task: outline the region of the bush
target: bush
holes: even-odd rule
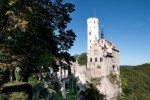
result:
[[[37,88],[39,84],[39,82],[36,77],[37,76],[33,74],[32,73],[28,79],[29,84],[30,83],[33,88]]]
[[[4,100],[8,99],[7,95],[3,93],[0,93],[0,100]]]
[[[92,78],[91,81],[94,86],[98,85],[99,83],[100,85],[101,78],[99,77],[95,78]]]
[[[113,84],[118,81],[117,76],[116,74],[110,73],[108,76],[109,79],[112,84]]]
[[[96,87],[92,84],[88,84],[90,85],[90,88],[88,88],[84,91],[81,91],[79,94],[81,100],[102,100],[106,97],[102,94],[100,94]]]
[[[86,65],[87,63],[87,54],[85,53],[84,53],[80,54],[80,56],[78,58],[78,64],[82,65]]]

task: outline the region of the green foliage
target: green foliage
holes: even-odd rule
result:
[[[101,80],[101,78],[99,77],[95,78],[92,78],[91,81],[94,86],[99,85]]]
[[[4,79],[4,72],[5,72],[0,66],[0,86],[1,84]]]
[[[28,94],[24,92],[13,92],[9,94],[9,99],[7,100],[28,100]]]
[[[116,83],[118,81],[117,76],[118,75],[114,74],[111,72],[108,76],[109,79],[112,84]]]
[[[0,93],[0,100],[4,100],[8,99],[8,96],[6,94],[2,93]]]
[[[149,75],[150,68],[150,64],[144,64],[142,65],[130,67],[123,67],[122,65],[121,70],[121,79],[122,87],[123,95],[124,99],[121,100],[150,100],[150,74]]]
[[[87,63],[87,53],[84,53],[80,54],[80,55],[77,60],[79,61],[77,62],[81,65],[86,65]]]
[[[61,0],[54,0],[56,1],[46,0],[42,1],[36,0],[1,0],[0,3],[0,51],[2,58],[0,58],[0,63],[1,61],[3,67],[5,66],[13,69],[18,65],[24,72],[23,71],[24,80],[27,81],[28,76],[32,73],[38,70],[38,66],[43,65],[49,66],[47,65],[53,61],[47,61],[53,59],[54,55],[56,57],[61,52],[68,51],[73,45],[76,36],[72,29],[67,29],[67,24],[70,23],[71,19],[70,15],[74,10],[74,5],[70,3],[65,3]],[[45,50],[48,54],[50,52],[51,55],[45,55]],[[45,56],[44,58],[41,56]],[[17,64],[12,64],[15,63]]]
[[[3,85],[3,87],[11,87],[15,86],[24,85],[28,83],[26,82],[19,82],[15,81],[17,82],[14,81],[13,83],[10,82]]]
[[[39,69],[41,68],[42,65],[44,70],[49,70],[48,67],[52,66],[55,61],[56,58],[55,57],[50,51],[47,50],[45,51],[44,52],[40,54],[38,58],[35,62],[36,67]]]
[[[79,94],[82,99],[80,100],[104,100],[105,96],[104,95],[99,93],[99,89],[98,91],[97,89],[94,85],[90,84],[90,87],[85,90],[86,91],[81,91]]]
[[[5,100],[31,100],[32,92],[32,86],[26,82],[14,82],[12,83],[8,83],[3,85],[0,92],[5,95],[3,97],[8,99],[3,99]]]
[[[76,78],[70,78],[69,81],[66,81],[66,97],[65,98],[63,97],[62,96],[60,89],[58,90],[57,91],[54,95],[53,98],[53,100],[77,100],[78,99],[78,95],[77,92],[79,91],[77,86],[76,85],[76,80],[77,82]]]
[[[39,82],[34,74],[31,74],[29,78],[28,76],[28,81],[30,85],[34,88],[38,88],[39,84]]]

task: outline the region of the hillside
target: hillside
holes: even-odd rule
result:
[[[129,67],[125,66],[121,66],[121,74],[122,88],[123,94],[122,99],[125,100],[150,100],[150,64],[142,64],[144,65],[135,66],[131,66]]]

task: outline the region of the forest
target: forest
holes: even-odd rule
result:
[[[150,82],[150,64],[141,64],[143,65],[131,66],[121,66],[120,70],[121,70],[120,72],[121,76],[120,74],[121,79],[122,91],[123,93],[120,99],[123,100],[150,100],[150,84],[149,86]]]

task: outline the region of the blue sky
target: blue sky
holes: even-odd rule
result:
[[[68,3],[68,1],[74,4],[75,4],[75,10],[76,11],[71,14],[72,20],[68,27],[69,28],[73,29],[77,36],[76,40],[73,47],[68,51],[73,55],[76,54],[84,53],[82,52],[87,52],[87,18],[93,17],[98,17],[100,24],[99,26],[103,25],[105,36],[106,39],[111,41],[118,47],[120,51],[119,55],[120,59],[120,64],[123,65],[137,65],[145,63],[150,63],[150,11],[150,0],[66,0]],[[94,8],[95,10],[95,16],[94,15]]]

